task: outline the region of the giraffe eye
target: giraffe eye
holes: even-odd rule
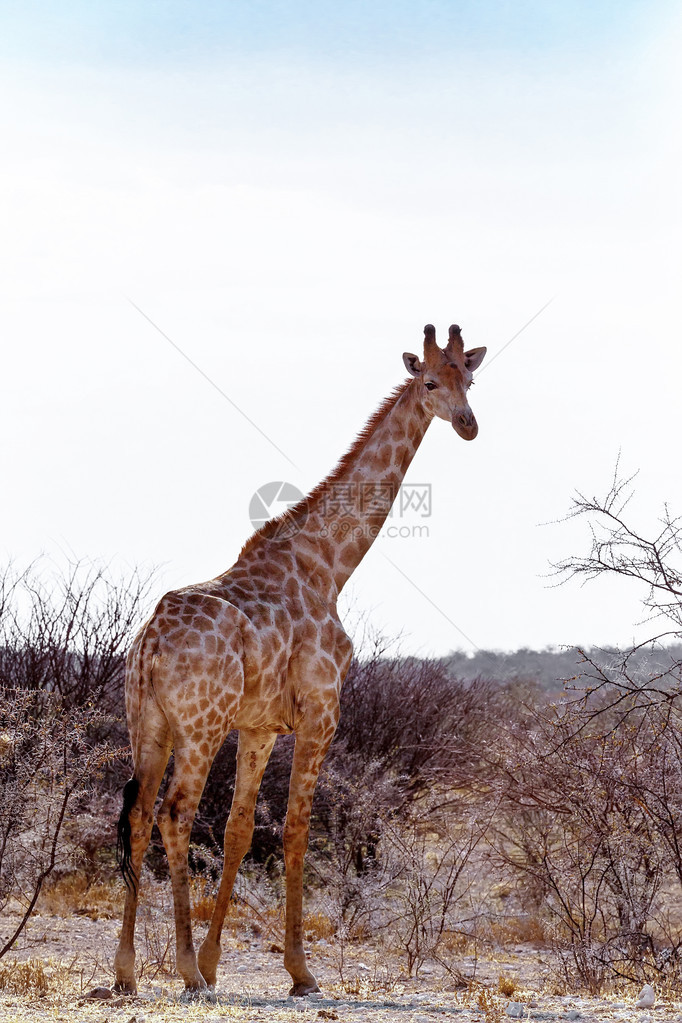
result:
[[[431,391],[437,388],[438,386],[435,382],[429,381],[428,381],[424,383],[427,390]]]

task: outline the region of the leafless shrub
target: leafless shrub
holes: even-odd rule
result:
[[[588,987],[597,991],[607,978],[633,978],[633,963],[641,963],[653,953],[652,917],[670,865],[657,835],[654,821],[636,792],[650,772],[659,742],[646,716],[629,717],[606,730],[588,731],[576,707],[556,706],[538,714],[532,726],[507,735],[506,749],[500,753],[500,812],[496,815],[493,832],[497,860],[516,876],[522,903],[545,912],[551,921],[555,947]]]
[[[471,916],[471,895],[477,873],[472,869],[472,856],[487,834],[489,819],[460,807],[459,816],[432,813],[428,804],[421,808],[422,812],[406,820],[392,819],[386,822],[383,834],[382,855],[393,878],[390,905],[386,927],[392,945],[404,955],[409,976],[416,975],[427,960],[438,961],[461,980],[462,976],[443,953],[446,940],[455,932],[463,930],[463,919]]]
[[[125,751],[122,725],[110,710],[120,711],[126,634],[139,617],[139,609],[150,584],[137,572],[120,582],[112,582],[100,566],[72,565],[61,575],[43,561],[21,573],[9,568],[0,576],[0,850],[0,908],[12,900],[22,908],[22,920],[0,951],[0,958],[12,947],[33,912],[46,880],[57,871],[84,870],[94,881],[103,833],[95,791],[102,788],[105,774]]]
[[[117,580],[104,564],[81,562],[69,563],[63,568],[46,559],[39,559],[21,573],[9,565],[0,577],[0,680],[4,686],[59,696],[65,706],[83,705],[96,696],[98,708],[105,713],[120,714],[122,703],[124,660],[128,641],[148,604],[154,575],[135,569]]]
[[[326,816],[324,829],[314,836],[308,856],[308,873],[312,887],[321,893],[320,904],[325,914],[333,922],[334,942],[342,956],[345,944],[375,933],[382,925],[388,890],[395,880],[379,842],[384,838],[386,819],[392,814],[392,784],[390,779],[383,779],[379,771],[373,771],[368,778],[360,774],[355,782],[345,774],[337,778],[333,765],[325,769],[324,775]],[[337,803],[331,802],[335,794]]]
[[[98,721],[99,713],[93,706],[66,711],[60,698],[52,694],[41,694],[38,706],[33,692],[3,689],[0,693],[0,729],[4,739],[0,765],[0,906],[5,906],[12,898],[23,910],[21,921],[0,950],[0,959],[12,947],[32,914],[45,882],[60,862],[60,841],[68,811],[73,811],[87,798],[98,775],[117,753],[106,743],[92,742],[88,730]]]
[[[673,627],[659,636],[682,637],[682,517],[673,515],[666,504],[652,535],[648,536],[625,517],[634,494],[633,483],[637,474],[621,478],[620,465],[617,461],[609,488],[604,497],[590,496],[577,492],[568,518],[580,517],[587,519],[591,540],[588,554],[569,557],[554,567],[561,579],[578,578],[589,580],[605,575],[614,575],[636,582],[640,588],[640,599],[651,620],[659,620]]]
[[[682,807],[682,748],[680,742],[681,665],[673,647],[665,664],[665,650],[657,652],[656,665],[647,671],[645,643],[628,651],[582,652],[582,671],[567,682],[567,697],[560,705],[534,708],[507,730],[498,752],[497,784],[501,806],[495,820],[494,845],[498,862],[516,876],[522,900],[549,915],[557,960],[565,982],[580,983],[595,992],[614,980],[670,980],[678,969],[679,939],[663,949],[656,923],[661,894],[672,879],[681,880],[678,824]],[[669,627],[650,642],[682,638],[682,522],[666,509],[652,537],[633,527],[627,517],[633,478],[621,479],[617,468],[605,498],[577,496],[571,515],[587,517],[590,528],[590,548],[587,556],[574,556],[556,566],[561,578],[592,579],[609,573],[641,584],[641,601],[650,620],[663,620]]]
[[[145,914],[143,926],[144,950],[140,957],[139,970],[139,976],[152,980],[161,974],[168,977],[174,976],[176,971],[175,956],[175,933],[170,914],[160,918],[158,916]]]

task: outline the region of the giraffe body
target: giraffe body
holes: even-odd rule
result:
[[[190,992],[215,984],[223,922],[238,867],[251,842],[257,792],[277,734],[296,733],[286,821],[283,836],[287,886],[285,964],[293,980],[292,994],[302,995],[318,989],[303,952],[302,879],[313,794],[322,762],[338,724],[341,686],[352,658],[352,645],[338,617],[336,603],[339,592],[380,531],[406,471],[433,416],[449,419],[460,435],[471,440],[478,430],[465,394],[486,349],[464,353],[458,328],[452,328],[446,350],[437,347],[433,328],[426,328],[424,362],[409,354],[403,360],[415,379],[399,387],[374,415],[334,472],[286,515],[266,525],[248,541],[234,567],[215,579],[165,594],[131,646],[126,666],[126,707],[134,767],[133,778],[126,787],[119,831],[123,848],[122,866],[129,879],[121,936],[115,962],[117,991],[135,992],[133,940],[140,870],[151,832],[155,799],[172,750],[175,768],[157,818],[168,857],[174,897],[178,970]],[[187,857],[191,827],[213,759],[231,729],[239,729],[235,790],[226,829],[224,868],[213,917],[197,958],[192,944]]]

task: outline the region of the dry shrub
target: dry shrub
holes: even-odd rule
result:
[[[328,915],[322,912],[308,913],[304,918],[304,931],[307,940],[326,939],[330,938],[336,931],[336,927]]]
[[[501,1023],[505,1018],[505,1006],[499,997],[488,988],[481,986],[476,989],[476,1004],[483,1013],[485,1018],[485,1023]]]
[[[61,573],[45,559],[18,573],[11,566],[0,572],[0,910],[10,903],[21,906],[22,918],[12,934],[0,946],[0,959],[11,949],[28,922],[49,879],[78,867],[85,870],[90,881],[99,880],[102,848],[112,841],[113,831],[101,811],[108,801],[102,795],[119,769],[119,756],[125,752],[122,728],[116,717],[121,708],[124,653],[130,628],[137,623],[151,583],[136,573],[119,581],[111,579],[103,566],[75,563]]]
[[[548,943],[545,923],[538,915],[523,913],[490,920],[487,927],[490,938],[494,943],[502,947],[507,947],[508,945],[529,944],[539,947],[546,947]]]
[[[499,994],[510,998],[518,989],[518,983],[516,978],[505,974],[500,974],[498,978],[498,983],[497,987]]]
[[[235,939],[265,934],[274,939],[279,939],[284,932],[284,907],[278,903],[263,903],[256,890],[248,893],[237,891],[229,903],[224,926],[226,931]],[[203,877],[195,877],[191,883],[191,909],[193,923],[207,923],[211,920],[215,907],[216,898],[214,894],[215,882]],[[314,930],[312,937],[325,937],[332,933],[331,923],[327,929],[322,914],[315,914],[305,919],[304,924],[307,931]],[[245,889],[244,878],[238,875],[237,888]]]
[[[215,908],[216,899],[213,893],[213,883],[209,880],[203,877],[197,877],[192,880],[191,885],[191,910],[192,920],[197,923],[206,922],[210,922]]]
[[[45,995],[48,990],[48,982],[43,961],[37,959],[24,962],[14,962],[0,965],[0,991],[10,994],[31,995]]]
[[[375,951],[372,957],[372,961],[369,972],[364,971],[360,974],[355,967],[353,962],[346,962],[345,967],[346,972],[340,970],[339,990],[345,994],[357,996],[369,1001],[375,998],[377,992],[389,992],[394,991],[399,978],[395,963],[389,958],[384,957],[380,952]]]
[[[150,914],[144,918],[144,930],[145,956],[139,963],[139,976],[153,979],[160,974],[169,977],[176,975],[175,946],[175,936],[174,925],[169,917],[160,919],[156,914]]]
[[[12,948],[34,910],[46,882],[63,861],[64,825],[68,818],[81,810],[91,796],[94,785],[118,754],[107,742],[97,742],[91,734],[102,724],[102,717],[93,701],[82,707],[68,708],[54,693],[4,688],[0,684],[0,728],[6,739],[0,772],[0,909],[12,900],[20,904],[23,914],[21,921],[0,949],[0,959]]]
[[[143,945],[137,960],[138,976],[151,980],[160,975],[169,977],[174,975],[176,970],[175,951],[175,935],[172,894],[168,883],[153,881],[143,868],[142,884],[144,896],[140,904],[138,919],[142,930]]]
[[[464,955],[468,953],[472,947],[476,945],[476,939],[470,934],[463,931],[445,929],[442,934],[441,943],[444,950],[460,955]]]
[[[431,802],[423,801],[411,820],[388,820],[384,822],[382,845],[386,871],[391,880],[387,928],[390,944],[404,955],[408,976],[418,976],[420,969],[428,959],[437,961],[451,974],[462,980],[461,974],[442,954],[443,934],[464,929],[463,923],[471,914],[472,889],[480,874],[480,864],[472,858],[485,836],[488,825],[487,818],[472,814],[470,808],[462,804],[458,818],[454,819],[442,811],[435,791]]]
[[[38,904],[38,912],[45,912],[56,916],[67,917],[74,915],[87,916],[93,920],[118,918],[122,912],[124,897],[124,888],[118,883],[101,883],[89,884],[86,875],[80,871],[60,878],[53,883],[45,886]]]

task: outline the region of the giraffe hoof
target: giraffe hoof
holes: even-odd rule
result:
[[[116,981],[112,990],[113,995],[137,996],[137,989],[135,981],[132,981]],[[100,998],[104,996],[97,996],[91,993],[87,997],[93,998],[98,997]]]
[[[321,991],[315,980],[312,976],[309,980],[298,982],[293,985],[289,992],[289,996],[300,997],[304,996]]]
[[[178,1000],[182,1003],[206,1003],[215,1004],[217,1000],[216,992],[214,988],[205,986],[201,987],[188,987],[183,991]]]

